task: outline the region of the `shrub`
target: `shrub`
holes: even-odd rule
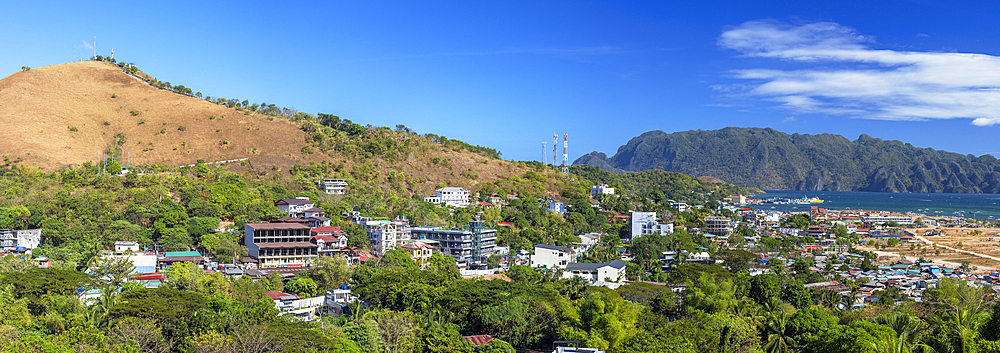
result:
[[[135,110],[131,110],[130,112],[131,116],[138,116],[142,113],[139,111]]]
[[[104,121],[102,124],[105,126],[110,126],[110,122],[108,121]]]
[[[186,126],[181,125],[183,126],[178,126],[177,130],[180,131],[186,131]]]
[[[117,95],[116,94],[112,94],[111,97],[113,99],[117,98]]]
[[[75,132],[78,131],[78,127],[68,126],[69,131]]]

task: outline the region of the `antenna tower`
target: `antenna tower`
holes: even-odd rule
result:
[[[546,142],[543,141],[542,144],[542,159],[541,161],[543,165],[547,162],[546,147]]]
[[[553,158],[552,165],[554,169],[557,164],[557,150],[558,142],[557,144],[558,135],[554,133],[553,138]]]
[[[97,51],[96,36],[94,38],[94,57],[96,60],[97,53],[96,55]]]
[[[567,155],[568,147],[568,134],[564,134],[564,147],[562,163],[562,172],[564,173],[568,173],[568,153]]]

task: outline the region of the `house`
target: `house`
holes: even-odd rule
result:
[[[573,260],[573,250],[568,247],[543,244],[538,244],[534,246],[534,254],[530,256],[530,267],[544,267],[548,269],[557,268],[565,268],[570,261]]]
[[[160,268],[166,267],[176,263],[185,262],[191,262],[200,266],[204,265],[205,260],[198,251],[174,251],[172,252],[164,252],[162,257],[156,258],[156,265]],[[137,255],[138,256],[130,256],[130,259],[133,259],[133,264],[138,267],[136,270],[141,273],[155,272],[156,271],[151,271],[147,268],[140,268],[139,266],[133,258],[138,258],[141,256]]]
[[[432,255],[434,247],[424,242],[417,241],[401,245],[400,249],[408,254],[422,269],[427,267],[429,264],[429,259]]]
[[[445,187],[436,190],[436,195],[434,196],[425,197],[423,201],[437,204],[443,203],[448,206],[457,207],[465,207],[469,205],[469,190],[459,187]]]
[[[675,209],[679,212],[685,212],[689,208],[687,204],[684,202],[671,202],[670,207]]]
[[[299,197],[292,199],[282,199],[275,202],[275,205],[283,212],[287,214],[291,217],[297,218],[304,217],[304,210],[315,208],[315,203],[311,201],[306,197]]]
[[[114,244],[114,252],[118,253],[129,252],[127,251],[134,252],[139,252],[139,245],[137,242],[129,241],[116,241]]]
[[[39,247],[41,242],[41,229],[14,230],[10,229],[0,229],[0,252],[5,251],[21,251],[21,252]]]
[[[346,190],[349,184],[343,179],[333,179],[321,178],[318,182],[318,188],[322,191],[328,194],[337,195],[342,195],[346,194]]]
[[[391,221],[387,220],[368,220],[360,223],[368,234],[369,240],[373,247],[372,250],[380,256],[386,252],[410,241],[411,239],[411,228],[407,219],[403,218],[397,218]]]
[[[673,232],[673,224],[660,224],[656,212],[642,212],[630,211],[631,231],[631,236],[630,241],[647,234],[665,234]]]
[[[297,295],[275,291],[269,291],[264,294],[274,301],[276,309],[293,317],[299,320],[310,320],[314,319],[318,310],[323,304],[325,300],[325,296],[321,296],[310,298],[304,298]]]
[[[596,185],[591,187],[590,192],[591,190],[592,197],[596,197],[600,195],[614,195],[615,193],[614,188],[608,187],[607,183],[602,185]]]
[[[547,201],[547,211],[554,212],[559,214],[562,215],[566,213],[566,210],[565,203],[562,202],[558,202],[550,199],[548,200]]]
[[[302,266],[309,263],[318,256],[318,245],[311,242],[310,227],[295,223],[248,223],[245,225],[244,236],[245,244],[248,248],[250,257],[256,259],[261,267],[290,266]]]
[[[314,228],[310,232],[311,236],[309,241],[317,245],[318,256],[325,256],[329,257],[346,255],[346,249],[348,245],[346,233],[340,229],[340,227],[327,226]]]
[[[591,246],[596,245],[600,242],[601,234],[597,233],[588,233],[579,235],[581,242],[580,244],[584,247],[588,247]]]
[[[615,260],[605,263],[568,263],[563,273],[563,278],[581,277],[592,283],[600,281],[617,281],[624,278],[625,272],[626,262],[619,260]]]

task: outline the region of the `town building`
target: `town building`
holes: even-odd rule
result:
[[[679,202],[671,201],[670,203],[670,207],[675,209],[679,212],[686,212],[689,208],[689,206],[684,202]]]
[[[138,243],[133,241],[116,241],[114,244],[114,253],[134,252],[138,252],[140,248]]]
[[[591,190],[592,197],[596,197],[600,195],[615,195],[615,189],[610,187],[606,184],[602,184],[604,185],[599,185],[591,186],[590,192]]]
[[[429,260],[433,253],[433,246],[423,242],[417,241],[416,241],[401,245],[400,249],[408,254],[422,269],[427,267],[429,264]]]
[[[548,269],[559,268],[565,268],[570,261],[573,260],[573,250],[568,247],[543,244],[536,244],[534,247],[534,254],[530,256],[530,267],[543,267]]]
[[[310,232],[311,236],[309,241],[317,245],[318,256],[325,256],[329,257],[340,256],[346,257],[348,250],[346,249],[348,245],[346,233],[338,227],[334,226],[314,227]]]
[[[880,215],[871,215],[869,216],[863,216],[862,220],[865,225],[880,225],[889,222],[894,222],[902,225],[905,224],[914,224],[914,218],[910,216],[894,216],[892,215],[888,216]]]
[[[14,230],[8,229],[0,229],[0,251],[21,251],[30,250],[39,247],[41,242],[41,229]]]
[[[485,267],[487,258],[493,254],[497,237],[495,229],[482,228],[481,221],[470,221],[469,227],[462,229],[446,229],[439,227],[414,227],[411,231],[411,237],[415,240],[432,240],[438,242],[437,250],[446,255],[452,256],[456,261],[458,266],[479,267]]]
[[[258,261],[259,267],[294,266],[308,265],[312,260],[318,256],[318,245],[310,241],[310,227],[295,223],[247,223],[245,227],[244,239],[250,256]]]
[[[343,179],[333,179],[321,178],[318,182],[318,188],[322,191],[328,194],[335,195],[342,195],[346,194],[346,190],[349,184]]]
[[[398,218],[391,221],[387,220],[366,220],[359,224],[365,229],[367,233],[374,252],[380,256],[387,251],[394,249],[411,240],[411,228],[408,222],[405,218]]]
[[[631,231],[631,236],[630,241],[647,234],[667,234],[673,232],[673,223],[665,224],[659,223],[656,212],[642,212],[630,211]]]
[[[725,217],[717,216],[708,216],[704,218],[705,232],[719,236],[727,236],[733,232],[733,227],[732,222],[729,218]]]
[[[547,209],[548,211],[557,213],[561,215],[565,214],[566,210],[565,203],[556,201],[549,199],[551,200],[547,200]]]
[[[624,278],[625,272],[626,262],[619,260],[615,260],[605,263],[568,263],[563,273],[563,278],[581,277],[591,283],[602,281],[617,281]]]
[[[296,218],[305,217],[305,211],[310,209],[315,208],[315,203],[311,201],[306,197],[299,197],[292,199],[282,199],[275,202],[275,204],[279,209],[290,217]]]
[[[438,204],[443,203],[448,206],[457,207],[465,207],[469,205],[469,198],[470,192],[464,188],[458,187],[445,187],[436,190],[436,194],[437,195],[423,198],[425,202]]]

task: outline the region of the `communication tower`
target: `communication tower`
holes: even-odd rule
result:
[[[562,165],[562,172],[564,173],[568,173],[568,134],[564,134],[564,147]]]
[[[543,165],[546,164],[547,160],[546,149],[546,142],[543,141],[542,144],[542,157],[541,162]]]
[[[552,165],[554,169],[557,164],[557,157],[558,135],[554,133],[553,138],[553,160]]]

